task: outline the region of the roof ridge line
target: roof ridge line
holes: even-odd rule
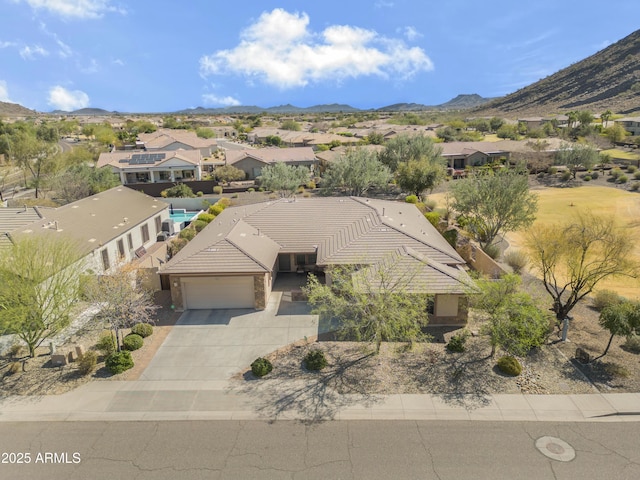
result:
[[[271,269],[264,264],[233,241],[228,236],[238,225],[241,222],[257,231],[259,231],[256,228],[241,219],[235,224],[225,237],[224,241],[225,240],[244,254],[267,271],[271,271]],[[278,243],[271,239],[269,239],[273,242],[277,244]]]
[[[402,230],[401,229],[382,220],[382,224],[402,234],[414,239],[420,243],[429,247],[449,257],[453,258],[449,253],[438,247],[427,242],[412,234]]]

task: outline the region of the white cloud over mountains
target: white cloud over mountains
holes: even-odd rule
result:
[[[70,18],[87,19],[98,18],[108,12],[115,12],[124,13],[123,9],[111,5],[111,0],[13,0],[14,3],[26,3],[36,10],[42,9],[63,17]]]
[[[78,90],[68,90],[63,87],[58,85],[51,88],[49,92],[48,104],[59,110],[70,111],[88,107],[90,102],[89,96],[85,92]]]
[[[242,103],[237,99],[230,96],[218,96],[214,94],[203,94],[202,98],[206,105],[225,106],[238,106]]]
[[[257,21],[242,32],[239,45],[231,49],[222,50],[200,57],[200,70],[202,75],[229,74],[243,75],[251,79],[259,79],[268,84],[284,89],[299,87],[323,81],[338,82],[342,80],[364,76],[378,76],[383,78],[406,79],[419,72],[433,69],[433,63],[421,48],[407,46],[402,40],[384,37],[374,31],[347,25],[332,25],[315,35],[309,28],[309,16],[305,13],[290,13],[282,9],[275,9],[270,12],[264,12]]]

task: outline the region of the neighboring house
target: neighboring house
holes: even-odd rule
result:
[[[469,282],[463,259],[413,205],[405,203],[352,197],[285,200],[228,208],[204,229],[159,271],[165,283],[170,285],[173,302],[177,309],[265,308],[278,272],[297,272],[322,271],[333,265],[352,265],[361,267],[360,272],[391,260],[405,275],[408,270],[414,277],[407,289],[414,293],[435,294],[431,324],[460,324],[466,322],[466,298]]]
[[[615,120],[614,121],[615,123],[620,125],[628,132],[635,136],[640,135],[640,117],[627,117]]]
[[[480,166],[497,161],[505,161],[509,160],[510,152],[498,146],[496,142],[451,142],[438,144],[442,149],[442,156],[447,162],[448,167],[454,170],[463,170],[467,167],[475,167]]]
[[[144,133],[138,135],[139,142],[142,144],[144,149],[150,152],[162,151],[185,150],[199,150],[203,157],[210,157],[217,149],[217,143],[215,139],[207,139],[198,137],[194,132],[185,130],[163,129],[158,129],[156,132],[146,134]]]
[[[244,171],[248,180],[253,180],[260,176],[262,168],[278,162],[281,162],[291,166],[303,166],[309,168],[311,172],[314,172],[318,163],[314,150],[310,147],[302,147],[298,148],[266,148],[240,151],[230,150],[226,151],[226,164],[231,165]]]
[[[521,118],[516,122],[525,124],[528,130],[533,130],[540,129],[544,124],[549,123],[554,124],[559,127],[567,127],[568,123],[569,117],[565,115],[555,115],[557,116],[539,117],[531,117]]]
[[[33,213],[27,208],[27,212],[35,219],[28,223],[20,221],[20,225],[4,236],[8,240],[30,235],[40,235],[43,240],[55,236],[64,236],[77,243],[79,257],[84,259],[85,268],[92,270],[96,274],[108,273],[119,266],[144,255],[147,249],[155,244],[163,222],[169,219],[169,205],[159,200],[126,187],[119,186],[106,191],[57,208],[40,208]],[[11,212],[5,213],[0,210],[0,223],[2,218],[10,218]]]
[[[119,174],[121,184],[174,182],[188,180],[201,180],[202,159],[200,150],[178,150],[176,151],[151,152],[129,151],[118,151],[100,154],[97,164],[97,168],[107,167],[112,169],[114,173]]]
[[[337,161],[340,161],[343,156],[349,151],[355,149],[362,149],[378,153],[384,150],[384,146],[380,145],[362,145],[355,147],[345,147],[343,146],[334,148],[326,151],[316,152],[316,156],[320,163],[320,165],[325,167]]]

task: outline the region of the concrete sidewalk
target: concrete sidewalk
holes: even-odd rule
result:
[[[640,421],[640,393],[572,395],[495,395],[483,396],[469,395],[449,397],[440,395],[339,395],[329,391],[319,391],[317,383],[287,382],[287,388],[266,380],[239,383],[230,389],[227,382],[175,381],[92,382],[73,391],[57,396],[29,397],[11,397],[0,400],[0,421],[67,421],[196,420],[304,420],[308,421],[370,419],[409,420],[549,421],[566,422],[617,422]],[[247,388],[245,384],[254,384]]]

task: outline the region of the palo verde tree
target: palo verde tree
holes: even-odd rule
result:
[[[594,361],[604,357],[608,352],[615,336],[629,336],[635,334],[640,334],[640,303],[627,301],[613,303],[605,307],[602,311],[599,318],[599,322],[602,327],[608,330],[611,334],[604,352],[593,360]]]
[[[339,334],[344,338],[373,343],[378,354],[383,341],[417,341],[425,338],[421,331],[428,323],[427,307],[428,297],[423,294],[414,294],[409,290],[416,273],[409,271],[400,271],[394,267],[395,261],[382,261],[378,265],[359,269],[352,266],[333,266],[327,273],[327,278],[331,278],[331,285],[321,283],[316,276],[310,275],[307,287],[303,288],[315,313],[329,320],[336,321]]]
[[[298,187],[307,183],[310,176],[310,171],[306,167],[300,166],[289,166],[282,162],[277,162],[270,166],[262,168],[261,174],[258,179],[261,186],[268,190],[274,191],[278,191],[283,198],[293,194]]]
[[[400,135],[387,141],[385,145],[385,149],[379,153],[379,158],[381,162],[389,167],[392,172],[395,172],[400,164],[412,161],[418,161],[425,158],[434,161],[440,157],[441,149],[434,143],[432,139],[423,135]]]
[[[444,160],[440,158],[430,158],[424,157],[418,160],[411,160],[407,162],[399,164],[396,173],[396,179],[397,183],[403,190],[415,195],[421,199],[425,191],[430,191],[444,179],[446,173]]]
[[[350,195],[357,196],[364,196],[371,187],[384,187],[388,184],[392,177],[388,167],[382,164],[378,159],[376,153],[366,149],[355,147],[357,148],[348,149],[342,157],[329,165],[323,176],[323,183],[326,188],[331,189],[341,188],[346,190]]]
[[[491,356],[495,355],[497,347],[512,355],[525,356],[532,348],[541,346],[547,337],[551,323],[551,319],[547,312],[542,311],[529,294],[520,291],[521,279],[518,275],[509,274],[498,280],[479,279],[476,283],[476,288],[470,292],[471,306],[483,314],[484,320],[481,330],[489,336],[492,348]]]
[[[32,233],[14,240],[11,246],[0,251],[0,331],[4,334],[14,334],[25,343],[31,357],[35,357],[35,351],[44,341],[53,337],[70,324],[71,313],[78,300],[78,279],[79,265],[76,245],[71,241],[63,237],[58,237],[55,232],[51,236]]]
[[[452,203],[453,209],[466,218],[468,222],[466,227],[480,244],[483,249],[493,244],[498,235],[530,226],[534,222],[537,209],[537,196],[529,191],[528,180],[526,171],[503,168],[496,171],[491,170],[475,172],[467,178],[455,182],[451,187]]]
[[[578,302],[591,293],[600,282],[607,278],[623,276],[635,277],[638,272],[638,265],[633,261],[632,252],[635,244],[628,232],[615,224],[614,219],[589,213],[581,213],[562,224],[537,225],[529,231],[526,243],[532,266],[540,272],[546,290],[553,299],[553,311],[559,324],[563,321]]]
[[[599,162],[599,155],[597,150],[589,145],[578,143],[571,144],[565,143],[557,150],[555,158],[555,163],[558,165],[564,165],[568,167],[571,172],[574,180],[578,171],[581,168],[589,170]]]
[[[134,267],[126,266],[112,274],[89,278],[84,282],[83,291],[85,298],[90,302],[99,306],[100,310],[96,318],[109,324],[116,337],[118,350],[122,342],[121,335],[122,329],[130,327],[137,323],[155,323],[155,312],[159,308],[154,302],[152,292],[143,287],[141,275]]]

